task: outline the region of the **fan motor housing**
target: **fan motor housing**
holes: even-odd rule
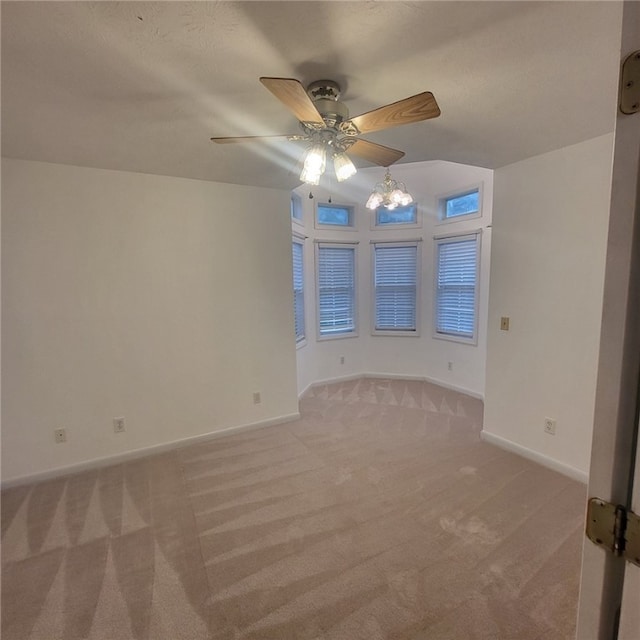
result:
[[[314,105],[322,117],[325,123],[329,127],[335,127],[349,118],[349,112],[347,106],[342,102],[335,100],[322,98],[314,100]]]
[[[335,81],[329,80],[319,80],[313,82],[307,86],[307,92],[313,101],[323,98],[337,101],[341,94],[341,88]]]

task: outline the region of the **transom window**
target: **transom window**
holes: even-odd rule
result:
[[[293,193],[291,196],[291,216],[293,220],[301,223],[303,218],[302,201],[299,195]]]
[[[350,228],[354,226],[354,207],[346,205],[318,203],[316,209],[316,227],[327,228],[335,227],[336,228]]]
[[[388,209],[384,207],[380,207],[375,210],[375,226],[409,225],[416,226],[418,223],[418,213],[416,203],[412,203],[408,205],[396,207],[395,209]]]
[[[480,216],[481,210],[480,189],[476,188],[471,190],[442,197],[439,200],[439,215],[441,220],[453,220],[465,217],[476,217]]]

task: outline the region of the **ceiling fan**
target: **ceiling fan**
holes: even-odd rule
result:
[[[303,134],[271,136],[211,137],[212,142],[222,144],[251,141],[285,139],[292,141],[304,141],[309,143],[300,177],[303,182],[316,185],[325,169],[327,156],[332,158],[338,182],[344,180],[357,172],[349,156],[353,155],[383,167],[388,167],[404,156],[404,152],[362,139],[359,135],[438,117],[441,112],[432,93],[424,92],[350,118],[348,108],[340,99],[341,90],[339,85],[331,80],[321,80],[313,82],[306,88],[296,79],[286,78],[260,77],[260,82],[294,114],[299,121]]]

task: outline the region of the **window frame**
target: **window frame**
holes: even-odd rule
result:
[[[418,203],[415,201],[405,206],[414,206],[416,211],[416,221],[408,223],[378,223],[378,212],[386,207],[379,207],[372,212],[370,228],[373,230],[396,230],[416,228],[422,228],[422,209]]]
[[[353,242],[315,239],[315,268],[316,310],[315,314],[316,332],[316,341],[323,341],[358,337],[358,325],[359,323],[358,312],[358,241]],[[353,252],[353,289],[352,294],[353,316],[353,329],[349,331],[338,332],[331,334],[322,334],[320,324],[321,319],[320,296],[320,257],[322,248],[330,248],[351,249]]]
[[[438,217],[439,224],[449,224],[468,220],[481,218],[483,214],[483,182],[462,189],[458,189],[437,195],[436,200],[437,204],[436,208]],[[478,209],[477,211],[450,217],[446,217],[446,206],[448,201],[471,194],[477,192],[478,194]]]
[[[478,229],[454,234],[441,235],[433,237],[434,243],[433,291],[432,338],[476,346],[478,342],[479,312],[481,269],[482,229]],[[465,241],[475,239],[476,247],[476,266],[474,290],[474,314],[473,333],[471,337],[438,331],[438,296],[439,258],[439,245]]]
[[[420,337],[420,326],[421,290],[422,238],[415,238],[417,239],[388,241],[384,240],[371,240],[371,336],[377,336],[410,337]],[[376,273],[376,249],[378,246],[390,248],[399,247],[416,247],[416,273],[415,296],[415,330],[403,329],[380,329],[376,328],[377,306]]]
[[[314,209],[314,228],[318,230],[357,231],[355,223],[356,204],[339,203],[333,203],[321,201],[316,201]],[[349,225],[338,225],[321,223],[318,219],[319,208],[323,206],[333,208],[342,208],[348,210],[349,220]]]
[[[293,254],[293,245],[296,244],[301,247],[301,260],[302,298],[302,320],[303,334],[301,338],[298,338],[296,327],[296,317],[295,313],[296,305],[296,292],[295,285],[293,286],[294,306],[294,329],[296,349],[299,349],[307,344],[307,322],[305,286],[305,241],[306,237],[294,233],[292,237],[292,275],[294,275]]]

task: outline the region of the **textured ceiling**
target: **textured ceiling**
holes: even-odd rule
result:
[[[439,159],[494,168],[613,130],[621,13],[618,2],[263,2],[2,2],[2,153],[10,157],[279,188],[298,186],[297,166],[302,150],[297,143],[214,145],[209,136],[256,135],[299,133],[296,119],[257,81],[260,76],[293,77],[305,84],[324,77],[339,81],[352,116],[426,90],[433,91],[443,112],[440,118],[363,136],[370,140],[407,152],[401,163]]]

